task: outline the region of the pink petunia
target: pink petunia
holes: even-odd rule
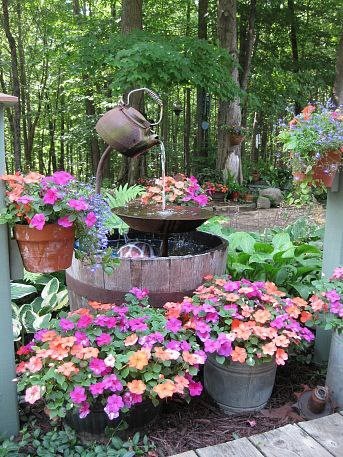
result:
[[[41,387],[38,385],[33,385],[33,386],[26,389],[25,396],[25,401],[31,404],[33,404],[38,400],[41,398]]]
[[[42,230],[45,224],[46,220],[44,214],[40,213],[34,215],[30,222],[30,227],[35,228],[38,230]]]
[[[67,172],[63,171],[58,171],[54,173],[53,172],[52,178],[51,176],[53,182],[58,185],[64,185],[68,183],[72,180],[75,179],[72,175]]]
[[[93,227],[97,220],[97,218],[94,212],[89,212],[86,217],[85,219],[85,223],[87,226],[88,227]]]
[[[70,207],[76,210],[76,211],[80,211],[87,210],[89,207],[88,203],[82,198],[78,199],[73,199],[69,200],[68,205]]]
[[[43,198],[43,202],[46,204],[49,204],[54,205],[59,198],[60,196],[58,191],[54,188],[51,188],[47,190]]]
[[[65,217],[60,217],[57,222],[58,224],[59,225],[63,227],[68,228],[74,225],[73,224],[72,220],[71,222],[68,216],[63,216]]]

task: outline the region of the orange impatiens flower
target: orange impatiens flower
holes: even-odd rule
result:
[[[62,374],[67,377],[69,377],[74,374],[76,374],[79,372],[79,368],[75,366],[73,362],[68,362],[61,364],[56,370],[57,372]]]
[[[28,369],[31,373],[35,373],[41,370],[41,369],[43,365],[41,359],[38,357],[32,356],[26,364],[26,369]]]
[[[300,312],[299,308],[296,306],[292,305],[285,307],[285,310],[291,317],[296,318],[299,316]]]
[[[307,305],[307,302],[303,299],[299,297],[296,297],[292,299],[293,303],[298,306],[301,307],[303,307]]]
[[[245,325],[249,323],[247,323],[242,322],[238,327],[234,329],[234,333],[235,333],[237,338],[245,340],[248,340],[251,334],[252,334],[252,330],[251,330],[249,325]]]
[[[174,389],[175,393],[179,393],[182,394],[184,393],[184,389],[188,387],[189,385],[189,381],[183,376],[175,376],[174,381],[175,385]]]
[[[142,370],[149,362],[149,358],[147,352],[148,351],[140,350],[132,354],[129,358],[128,364],[130,368],[135,368],[139,370]]]
[[[276,346],[284,347],[288,347],[290,344],[290,340],[284,335],[279,335],[272,341],[274,342]]]
[[[33,172],[29,172],[24,178],[23,176],[23,181],[27,184],[33,183],[37,183],[41,181],[44,177],[44,175],[39,174],[41,173]]]
[[[284,365],[286,360],[288,359],[288,355],[283,349],[279,348],[278,348],[275,355],[276,359],[277,366],[278,365]]]
[[[50,341],[57,337],[57,332],[53,330],[49,330],[51,331],[47,331],[42,334],[41,339],[44,342]]]
[[[134,394],[140,395],[144,393],[146,389],[146,386],[144,382],[140,380],[134,380],[132,381],[127,383],[127,386],[130,392]]]
[[[302,311],[300,315],[300,320],[302,323],[306,323],[308,321],[312,319],[312,314],[310,312],[306,311]]]
[[[93,301],[89,300],[88,303],[90,307],[96,310],[101,311],[107,311],[111,309],[115,304],[113,302],[112,304],[108,303],[102,303],[95,301]]]
[[[267,282],[269,281],[265,282],[265,288],[268,294],[276,295],[280,297],[282,297],[286,295],[285,292],[280,291],[277,287],[273,282]]]
[[[232,352],[231,355],[232,360],[235,362],[237,362],[244,363],[247,357],[247,354],[246,349],[238,346],[236,346]]]
[[[324,310],[325,312],[327,309],[327,304],[322,300],[318,297],[314,295],[310,299],[311,306],[312,308],[315,312]]]
[[[83,359],[87,360],[88,359],[93,358],[97,358],[99,353],[99,349],[98,348],[90,347],[86,347],[84,348],[83,349]]]
[[[124,343],[125,346],[130,346],[136,344],[137,340],[138,342],[138,337],[135,332],[125,338]]]
[[[302,116],[303,114],[303,119],[305,120],[309,120],[311,116],[312,112],[314,112],[316,109],[316,107],[312,105],[308,104],[301,112]]]
[[[263,354],[268,355],[269,355],[273,356],[277,349],[275,344],[274,342],[270,342],[262,346],[262,350]]]
[[[269,310],[265,309],[258,309],[253,315],[254,318],[256,322],[263,324],[270,320],[272,316]]]
[[[171,397],[175,391],[175,387],[174,383],[170,380],[168,380],[164,382],[164,383],[156,385],[153,389],[161,399],[168,398],[166,397]]]

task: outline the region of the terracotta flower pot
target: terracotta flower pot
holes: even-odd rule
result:
[[[334,179],[337,171],[341,162],[342,153],[339,151],[329,151],[323,156],[319,159],[316,165],[313,169],[313,178],[317,183],[322,184],[327,188],[331,188]]]
[[[245,202],[249,202],[249,203],[253,202],[254,196],[254,195],[250,193],[246,193],[244,196],[244,200]]]
[[[71,265],[74,245],[75,231],[73,227],[67,228],[62,227],[57,224],[46,224],[41,231],[26,225],[16,224],[14,228],[14,236],[18,243],[24,266],[27,271],[39,273],[48,273],[66,269]]]
[[[303,182],[306,178],[306,174],[302,172],[294,172],[293,175],[293,180],[297,182]]]
[[[239,198],[240,194],[238,191],[235,191],[231,192],[231,200],[235,202],[237,202]]]
[[[233,147],[234,146],[238,145],[242,143],[244,139],[244,137],[243,135],[235,134],[231,133],[230,136],[230,143]]]

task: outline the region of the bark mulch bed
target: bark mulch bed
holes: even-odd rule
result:
[[[258,413],[229,416],[222,413],[205,393],[199,398],[194,398],[189,405],[181,400],[174,400],[166,403],[158,419],[151,425],[140,431],[142,436],[147,435],[150,441],[154,442],[156,446],[156,451],[149,454],[164,457],[190,450],[218,444],[243,437],[261,433],[279,427],[288,423],[293,423],[303,420],[291,406],[297,401],[296,393],[301,393],[308,387],[312,388],[325,382],[325,372],[317,367],[294,360],[282,367],[278,367],[274,390],[270,401],[265,409]],[[38,405],[21,411],[21,418],[23,423],[29,424],[34,422],[34,428],[39,427],[46,433],[52,428],[43,410],[43,406]]]

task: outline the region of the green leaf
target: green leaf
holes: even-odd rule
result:
[[[275,249],[275,251],[285,251],[291,248],[293,245],[290,239],[290,235],[286,232],[280,232],[273,237],[272,242],[273,245]]]
[[[37,289],[34,286],[25,284],[17,283],[11,283],[10,288],[11,286],[11,299],[13,300],[17,300],[33,294],[33,293],[37,293]]]
[[[215,358],[217,362],[218,363],[222,365],[223,364],[224,364],[226,358],[223,356],[216,355]]]
[[[59,288],[59,282],[57,278],[53,277],[46,285],[43,290],[41,294],[42,298],[44,299],[49,295],[55,294],[58,292]]]
[[[51,319],[52,315],[49,313],[42,316],[37,316],[34,321],[33,323],[33,327],[35,331],[39,330],[40,329],[44,329],[49,327],[49,323]]]
[[[229,242],[229,251],[235,250],[239,249],[246,253],[252,254],[254,251],[254,246],[256,241],[249,233],[243,232],[236,232],[231,234],[228,238]]]

